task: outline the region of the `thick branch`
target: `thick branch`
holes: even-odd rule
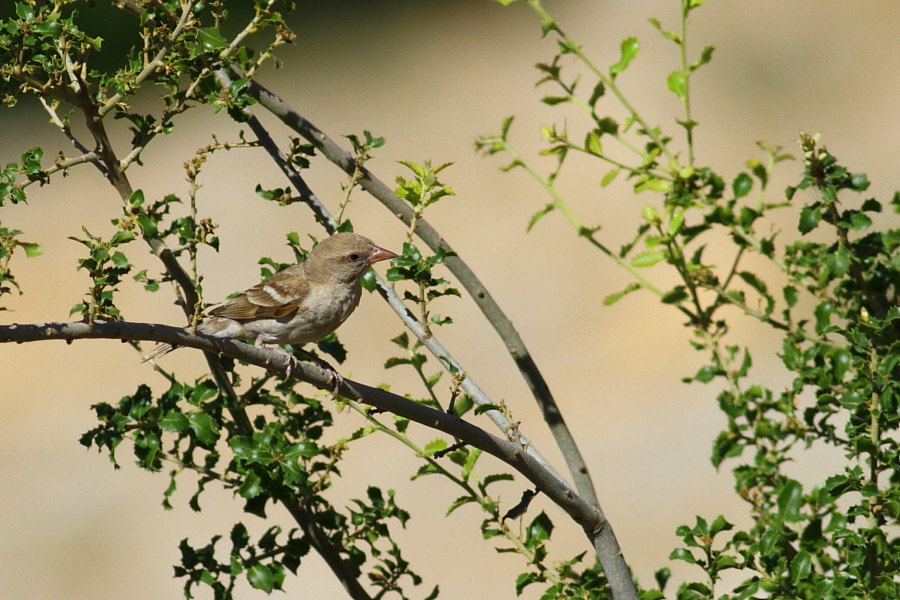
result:
[[[499,438],[460,418],[412,401],[381,389],[345,379],[340,390],[342,396],[399,415],[426,426],[454,436],[498,458],[518,471],[582,526],[592,542],[601,531],[609,530],[599,511],[558,480],[556,476],[544,468],[518,444]],[[284,374],[288,365],[288,358],[282,353],[232,340],[192,334],[188,330],[160,324],[98,321],[91,324],[80,322],[62,322],[0,326],[0,343],[18,343],[50,340],[109,339],[150,341],[190,347],[214,354],[223,354],[254,365]],[[330,373],[311,363],[302,363],[291,371],[293,377],[325,390],[331,390],[333,386]]]
[[[527,348],[511,322],[477,277],[459,256],[446,258],[445,264],[468,292],[500,336],[529,386],[555,439],[563,454],[579,493],[599,508],[594,486],[589,474],[587,466],[546,382]],[[324,133],[278,97],[254,80],[250,80],[250,95],[288,126],[314,145],[332,162],[351,176],[357,167],[355,159]],[[366,168],[361,166],[362,175],[360,186],[381,202],[396,216],[408,226],[411,222],[413,214],[412,208]],[[444,238],[426,221],[419,217],[415,233],[436,253],[440,247],[453,250]]]
[[[407,418],[423,425],[449,434],[502,460],[523,475],[581,526],[595,550],[609,581],[615,600],[637,600],[638,596],[613,531],[599,510],[576,494],[523,449],[521,445],[497,437],[464,420],[380,389],[345,379],[339,393],[343,396]],[[236,341],[192,334],[187,330],[164,325],[126,322],[64,323],[49,323],[0,326],[0,343],[18,343],[48,340],[110,339],[152,341],[196,348],[212,354],[224,354],[245,362],[280,373],[287,371],[288,359],[281,353]],[[332,390],[331,374],[313,364],[302,363],[291,372],[294,378],[326,390]],[[288,506],[293,515],[297,507]]]
[[[371,596],[367,593],[358,580],[358,576],[340,554],[337,547],[331,541],[313,517],[312,513],[297,503],[290,504],[284,503],[286,508],[302,530],[312,546],[319,554],[342,583],[351,598],[358,600],[367,599],[371,600]]]

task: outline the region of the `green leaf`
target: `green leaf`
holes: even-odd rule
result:
[[[542,581],[541,577],[536,573],[530,572],[526,572],[520,574],[516,579],[515,585],[516,595],[520,596],[526,587],[534,583],[538,583]]]
[[[779,516],[785,521],[790,522],[796,521],[802,519],[800,511],[803,501],[803,494],[802,485],[795,480],[786,480],[782,488],[778,494],[777,500]]]
[[[151,218],[144,214],[140,214],[135,217],[141,228],[144,237],[156,237],[158,234],[158,229],[156,223]]]
[[[868,216],[861,212],[857,211],[852,211],[850,214],[850,222],[849,224],[850,228],[856,231],[863,231],[869,228],[872,224],[872,220]]]
[[[27,257],[33,257],[40,256],[43,252],[42,246],[36,243],[20,242],[16,242],[18,246],[23,248],[25,252]]]
[[[747,173],[742,172],[737,175],[732,184],[732,188],[735,199],[744,197],[752,190],[753,180]]]
[[[554,210],[556,207],[555,203],[549,203],[542,208],[533,215],[530,219],[525,232],[530,232],[534,225],[539,221],[545,216]]]
[[[662,179],[650,177],[647,177],[642,179],[639,183],[635,185],[635,191],[638,193],[645,191],[668,192],[672,187],[672,182]]]
[[[588,104],[593,110],[596,103],[605,93],[605,85],[601,79],[595,86],[589,99]]]
[[[824,300],[818,304],[814,310],[814,314],[816,318],[816,324],[815,326],[816,332],[821,334],[830,324],[831,317],[835,308],[834,304],[829,300]]]
[[[436,439],[426,444],[423,450],[423,456],[433,456],[437,452],[445,450],[447,447],[447,442],[442,439]]]
[[[134,240],[136,236],[134,232],[130,230],[118,230],[112,237],[109,242],[111,246],[120,245]]]
[[[553,106],[571,101],[571,98],[567,96],[557,97],[559,96],[546,96],[541,99],[541,103],[542,102],[550,106]]]
[[[792,583],[796,586],[805,581],[806,581],[812,571],[812,560],[810,554],[804,549],[800,549],[797,554],[791,562],[790,570]]]
[[[462,496],[453,501],[448,508],[445,514],[445,516],[449,515],[458,508],[466,504],[476,502],[477,500],[474,496],[470,495],[466,496]]]
[[[606,187],[615,180],[621,169],[616,168],[609,171],[602,179],[600,183],[601,187]]]
[[[482,482],[482,487],[486,489],[490,484],[500,481],[515,481],[514,476],[508,473],[499,473],[497,474],[492,474],[485,477]]]
[[[661,299],[662,302],[668,304],[676,304],[688,298],[688,294],[684,285],[678,285],[671,290],[665,293]]]
[[[240,496],[246,499],[252,499],[258,497],[264,490],[261,478],[255,472],[251,471],[245,475],[243,482],[238,490]]]
[[[785,286],[783,289],[783,294],[786,302],[789,308],[794,306],[797,302],[799,297],[799,293],[796,287],[792,286]]]
[[[622,41],[620,46],[621,56],[620,61],[609,68],[610,75],[613,79],[619,74],[625,71],[632,60],[636,57],[640,47],[640,43],[637,38],[630,37]]]
[[[679,98],[683,100],[687,97],[687,76],[681,70],[670,73],[667,79],[667,88]]]
[[[831,275],[837,278],[841,278],[849,272],[851,261],[851,257],[849,252],[846,247],[840,246],[836,252],[829,254],[825,260],[825,264],[828,268]]]
[[[710,365],[705,365],[699,369],[695,376],[694,376],[693,380],[703,383],[708,383],[714,379],[718,372],[716,368]]]
[[[635,256],[632,260],[632,266],[639,268],[645,268],[653,266],[666,259],[666,251],[654,250],[652,251],[645,251]]]
[[[197,29],[197,38],[205,52],[211,52],[226,48],[228,44],[227,40],[220,34],[217,28],[210,27],[210,28]]]
[[[729,523],[721,514],[710,524],[710,535],[714,537],[719,533],[723,531],[729,531],[733,528],[733,524]]]
[[[542,511],[528,526],[526,537],[526,545],[532,547],[538,542],[546,540],[550,538],[554,526],[548,516]]]
[[[614,304],[626,295],[643,287],[640,284],[632,282],[627,285],[625,289],[617,293],[611,294],[604,298],[603,303],[606,306],[610,306]]]
[[[870,183],[867,178],[866,173],[861,172],[851,175],[851,184],[853,189],[858,192],[865,191],[869,187]]]
[[[803,235],[811,231],[817,227],[822,218],[821,209],[817,206],[813,207],[804,207],[801,211],[798,225],[798,229]]]
[[[194,433],[199,441],[206,445],[212,445],[218,440],[219,434],[218,428],[216,422],[210,415],[203,413],[191,412],[186,415],[191,429]]]
[[[686,562],[690,564],[696,564],[696,560],[690,551],[684,548],[676,548],[671,552],[669,556],[669,560],[680,560]]]
[[[600,135],[597,130],[592,130],[587,133],[585,141],[585,149],[592,154],[599,156],[603,154],[602,145],[600,139]]]
[[[671,237],[675,236],[680,232],[683,225],[684,217],[684,208],[680,208],[675,210],[666,229],[666,234]]]
[[[701,66],[710,62],[715,48],[713,46],[707,45],[702,50],[700,56],[697,61],[690,65],[690,71],[694,71]]]
[[[247,572],[247,579],[253,588],[262,590],[268,593],[273,592],[275,581],[274,576],[271,570],[263,564],[257,563],[250,567]]]
[[[173,410],[166,413],[164,417],[158,423],[162,430],[171,433],[177,433],[182,431],[189,426],[189,422],[186,416],[182,413],[176,410]]]
[[[677,44],[681,44],[681,39],[679,35],[674,32],[670,30],[665,30],[659,20],[655,18],[649,18],[648,20],[651,25],[655,28],[662,34],[664,38],[669,40]]]

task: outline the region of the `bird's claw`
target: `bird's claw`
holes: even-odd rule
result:
[[[323,370],[329,373],[330,379],[333,383],[332,394],[333,399],[339,395],[340,389],[344,383],[344,378],[333,366],[326,361],[304,350],[300,350],[305,354]],[[286,377],[290,378],[293,371],[299,368],[300,362],[293,354],[281,348],[277,348],[286,355],[287,360],[286,373]]]
[[[290,378],[294,369],[299,368],[299,360],[291,354],[288,354],[288,360],[286,368],[286,378]]]
[[[339,373],[330,365],[328,365],[330,372],[331,378],[334,383],[334,386],[332,392],[332,399],[336,399],[339,394],[340,388],[344,385],[344,380],[343,376]]]

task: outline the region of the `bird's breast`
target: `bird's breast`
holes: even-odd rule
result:
[[[257,334],[263,343],[292,344],[302,344],[318,340],[336,330],[352,313],[359,303],[361,295],[361,286],[340,284],[331,285],[319,284],[310,287],[309,292],[299,306],[295,314],[280,319],[265,319],[244,323],[244,328]]]

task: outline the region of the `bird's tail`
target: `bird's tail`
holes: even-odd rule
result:
[[[152,350],[142,362],[143,363],[160,358],[161,357],[176,349],[177,347],[167,343],[163,343],[158,345],[157,347]]]

